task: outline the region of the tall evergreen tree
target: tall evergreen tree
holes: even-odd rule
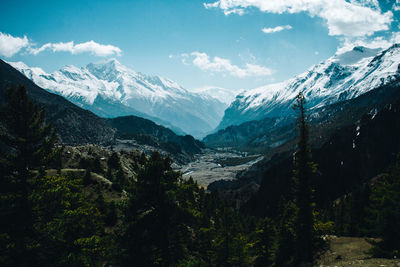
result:
[[[1,214],[1,220],[5,225],[1,229],[7,232],[4,236],[7,236],[12,244],[9,244],[7,249],[11,259],[14,259],[13,265],[23,266],[27,266],[32,257],[31,248],[35,246],[32,244],[33,228],[32,208],[29,201],[30,180],[34,177],[33,169],[43,169],[43,165],[47,164],[51,160],[54,155],[53,147],[57,137],[54,129],[49,125],[45,123],[45,111],[33,103],[28,97],[25,86],[9,87],[5,93],[6,104],[0,109],[0,141],[1,145],[5,146],[6,153],[0,157],[3,171],[1,179],[5,186],[2,193]]]
[[[296,225],[296,242],[295,263],[300,265],[304,263],[312,262],[313,258],[313,242],[314,238],[313,227],[312,202],[311,178],[313,173],[313,164],[311,161],[311,155],[309,145],[309,128],[306,121],[306,110],[305,105],[306,101],[302,91],[296,96],[296,103],[293,108],[298,112],[298,127],[299,133],[298,148],[295,155],[296,168],[294,172],[296,184],[296,202],[298,210]]]

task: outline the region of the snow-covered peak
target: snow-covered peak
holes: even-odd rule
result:
[[[219,127],[223,128],[233,124],[239,124],[246,121],[262,119],[268,116],[284,116],[292,113],[290,107],[293,105],[295,97],[299,92],[303,92],[308,100],[308,108],[315,108],[341,101],[357,97],[373,89],[396,80],[400,79],[400,45],[397,44],[385,50],[373,49],[362,47],[356,47],[352,50],[332,57],[320,63],[313,66],[305,72],[293,78],[283,82],[264,86],[243,92],[237,96],[235,100],[225,112],[225,115]]]
[[[48,75],[44,70],[38,67],[35,67],[31,68],[24,63],[19,61],[20,62],[6,62],[9,64],[29,78],[33,76],[44,76]]]
[[[127,74],[131,76],[137,76],[137,73],[133,70],[130,69],[121,64],[118,60],[114,59],[107,59],[109,60],[100,61],[95,63],[91,63],[86,66],[86,69],[92,73],[95,76],[100,79],[112,81],[113,80],[120,78],[122,73]]]
[[[73,65],[67,65],[60,69],[60,72],[67,73],[74,73],[78,74],[82,73],[82,69],[79,68]]]
[[[204,86],[206,87],[197,88],[192,90],[192,91],[201,95],[206,96],[217,99],[221,102],[227,105],[228,105],[234,100],[237,93],[231,90],[224,88],[212,86]]]
[[[80,68],[72,65],[68,65],[59,70],[49,74],[38,68],[29,67],[21,62],[9,63],[41,87],[47,90],[65,97],[77,105],[90,110],[102,116],[112,117],[126,115],[144,114],[151,118],[157,118],[164,122],[167,127],[172,125],[181,129],[185,132],[200,137],[212,130],[217,126],[221,119],[226,106],[215,98],[210,97],[206,98],[199,94],[190,92],[172,80],[156,76],[146,75],[135,71],[123,65],[115,59],[111,59],[90,64]],[[134,109],[136,113],[130,113]]]
[[[353,48],[353,50],[349,51],[339,54],[335,55],[332,59],[332,61],[339,63],[337,64],[346,65],[351,65],[359,63],[362,59],[374,57],[380,52],[383,50],[379,48],[373,49],[361,46],[358,46]]]
[[[22,69],[26,69],[30,68],[23,62],[20,61],[16,62],[6,62],[15,68]]]

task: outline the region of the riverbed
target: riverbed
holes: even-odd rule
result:
[[[262,159],[263,155],[249,155],[246,153],[233,151],[207,149],[201,154],[196,155],[194,161],[190,162],[187,164],[175,167],[175,169],[180,170],[182,173],[184,178],[192,177],[200,186],[206,187],[211,183],[218,180],[230,180],[235,179],[237,173],[248,168]]]

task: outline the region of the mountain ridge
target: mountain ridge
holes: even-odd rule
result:
[[[162,125],[170,128],[181,134],[188,133],[197,137],[202,136],[214,129],[220,121],[227,104],[221,102],[216,98],[206,94],[190,92],[171,80],[157,76],[151,76],[140,73],[126,67],[114,59],[110,59],[96,63],[91,63],[84,67],[79,68],[72,65],[68,65],[50,74],[37,67],[30,67],[22,62],[8,62],[30,79],[46,90],[63,96],[72,102],[101,116],[109,118],[121,116],[134,115],[150,119]]]
[[[301,90],[307,98],[310,109],[317,108],[348,99],[354,98],[368,91],[395,80],[400,76],[399,68],[400,60],[400,44],[395,44],[387,49],[382,51],[378,49],[370,49],[363,47],[356,47],[352,50],[342,54],[333,56],[327,60],[313,66],[307,71],[290,79],[280,83],[268,85],[245,91],[238,95],[232,103],[226,110],[223,118],[217,129],[223,129],[231,125],[238,125],[246,121],[259,120],[268,117],[275,117],[290,116],[290,109],[293,105],[295,97]]]

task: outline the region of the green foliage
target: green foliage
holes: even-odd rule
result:
[[[276,239],[277,235],[275,226],[275,222],[269,218],[265,218],[265,219],[261,221],[259,226],[256,231],[257,237],[256,242],[254,245],[256,252],[257,257],[255,261],[255,266],[271,266],[274,261],[273,256],[275,252],[276,244]]]
[[[182,243],[189,238],[190,233],[186,225],[186,220],[190,221],[194,215],[187,207],[191,205],[184,199],[178,198],[183,192],[179,192],[179,173],[172,171],[170,158],[163,159],[158,152],[153,152],[152,156],[138,176],[136,185],[130,194],[125,213],[124,230],[124,235],[122,238],[122,243],[126,251],[123,265],[170,265],[178,262],[185,254],[185,249]]]
[[[400,258],[400,227],[399,229],[400,221],[400,157],[399,155],[397,162],[390,168],[388,173],[379,178],[376,183],[375,187],[372,191],[371,198],[371,215],[374,222],[374,230],[383,240],[378,242],[373,242],[374,246],[371,252],[374,256],[381,257],[387,257],[392,258],[395,256]]]
[[[370,202],[371,188],[367,183],[353,190],[351,194],[341,197],[334,206],[334,210],[335,230],[336,234],[340,235],[349,236],[366,236],[373,235],[373,232],[371,230],[371,224],[375,224],[370,220]]]
[[[256,251],[253,244],[260,243],[253,227],[249,227],[249,221],[221,203],[213,196],[205,192],[191,179],[183,180],[180,173],[171,170],[171,159],[161,157],[156,151],[146,161],[137,178],[137,182],[130,187],[128,199],[123,210],[124,216],[119,230],[121,234],[119,238],[120,253],[117,257],[117,263],[123,266],[152,266],[156,265],[171,266],[248,266],[254,264],[255,255]]]
[[[335,227],[336,233],[340,235],[361,236],[379,237],[381,241],[373,240],[369,240],[373,247],[370,252],[374,257],[386,257],[391,258],[400,256],[400,246],[398,240],[400,240],[400,229],[399,231],[400,220],[400,156],[396,163],[391,166],[386,173],[374,179],[374,184],[365,184],[357,188],[347,195],[343,197],[335,203],[334,210]]]
[[[28,98],[25,87],[20,86],[16,88],[11,87],[7,89],[5,95],[6,103],[0,110],[0,146],[4,146],[6,151],[0,157],[1,180],[0,203],[0,216],[1,226],[0,239],[1,249],[6,256],[0,259],[7,264],[16,265],[27,265],[28,262],[34,261],[35,255],[33,252],[37,245],[33,225],[34,220],[32,212],[32,206],[29,200],[29,193],[31,189],[30,181],[34,176],[32,170],[40,169],[43,174],[43,165],[48,164],[53,158],[56,152],[53,148],[56,138],[55,130],[49,125],[45,124],[45,112],[36,105]]]
[[[294,264],[296,248],[295,245],[296,238],[295,233],[296,225],[296,215],[298,212],[296,205],[292,202],[286,202],[283,200],[281,200],[280,209],[280,216],[278,220],[277,239],[277,250],[275,256],[275,262],[276,266],[293,266]]]
[[[78,167],[82,169],[89,169],[94,172],[97,173],[102,174],[104,171],[100,161],[99,157],[93,157],[95,158],[90,157],[88,158],[82,157],[84,158],[81,158],[78,164]]]
[[[30,169],[34,169],[45,164],[49,163],[54,156],[53,148],[57,137],[54,128],[45,123],[45,111],[37,106],[28,98],[25,87],[21,86],[15,88],[11,87],[7,89],[5,96],[6,98],[6,103],[2,108],[0,112],[0,122],[4,126],[0,132],[0,141],[7,146],[14,149],[13,153],[8,153],[6,159],[15,169],[19,175],[26,175]]]
[[[0,135],[1,144],[10,149],[0,157],[0,249],[0,266],[68,266],[228,266],[298,266],[302,263],[310,263],[319,244],[317,235],[330,234],[335,227],[336,233],[359,235],[369,234],[382,237],[382,241],[374,243],[373,255],[390,257],[398,256],[400,234],[398,228],[400,216],[400,162],[385,175],[379,178],[372,190],[366,185],[344,197],[331,210],[317,211],[312,199],[310,180],[317,167],[312,163],[308,143],[308,129],[305,118],[304,97],[300,93],[298,100],[300,136],[296,155],[295,184],[295,197],[289,191],[285,195],[290,201],[282,199],[270,218],[255,218],[240,214],[220,201],[215,195],[208,193],[190,178],[183,179],[181,173],[172,170],[170,157],[164,158],[156,151],[149,158],[145,154],[132,153],[132,166],[127,168],[137,173],[137,177],[129,177],[122,169],[119,154],[113,151],[107,163],[106,177],[113,183],[112,188],[124,194],[110,194],[100,187],[92,185],[91,172],[104,173],[99,158],[89,151],[91,157],[80,160],[80,167],[86,168],[86,173],[72,176],[45,176],[46,170],[50,166],[61,169],[61,152],[54,149],[55,133],[44,121],[44,114],[29,101],[22,88],[14,92],[10,88],[8,102],[19,106],[22,113],[13,118],[13,109],[8,103],[2,110],[0,127],[7,127]],[[31,131],[28,135],[22,129]],[[335,223],[328,220],[335,217]]]
[[[104,248],[102,217],[99,210],[90,199],[83,192],[82,180],[72,177],[55,176],[51,177],[38,177],[35,181],[34,188],[30,197],[32,204],[35,217],[35,222],[34,227],[37,234],[37,239],[40,240],[36,249],[36,253],[39,257],[38,261],[43,265],[60,266],[91,266],[99,264],[105,253]]]

